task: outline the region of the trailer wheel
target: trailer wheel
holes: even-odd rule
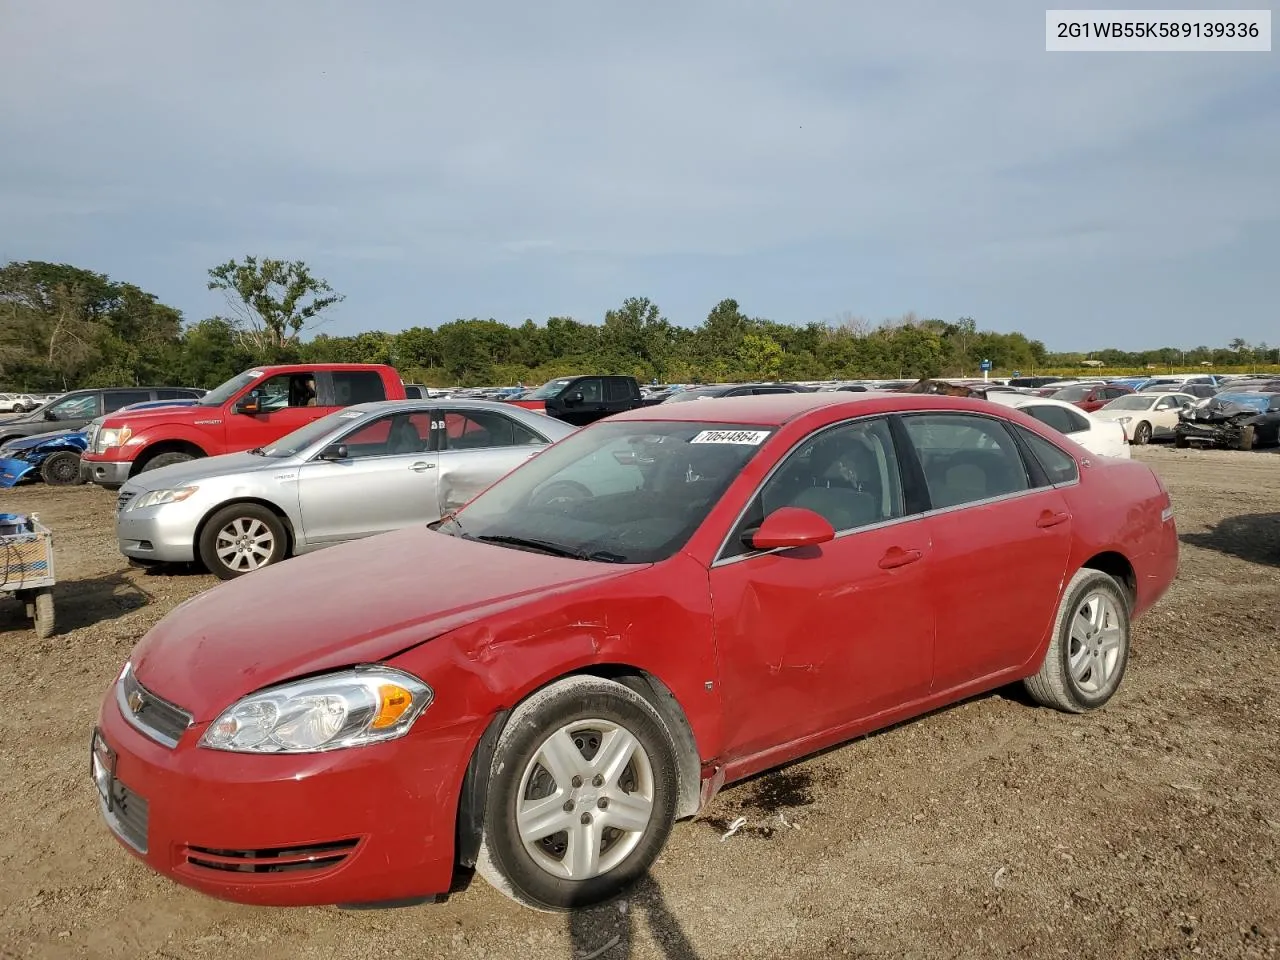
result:
[[[43,640],[52,634],[55,626],[55,618],[53,594],[51,589],[46,588],[37,593],[34,600],[34,620],[36,637]]]

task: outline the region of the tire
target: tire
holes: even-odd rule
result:
[[[1076,573],[1065,589],[1054,623],[1052,638],[1039,672],[1023,682],[1027,690],[1039,704],[1070,713],[1082,713],[1099,708],[1111,699],[1124,676],[1130,648],[1131,627],[1128,602],[1117,580],[1099,570],[1084,568]],[[1079,658],[1079,666],[1073,670],[1072,659]]]
[[[1133,443],[1136,445],[1145,445],[1150,443],[1152,435],[1152,428],[1150,423],[1144,421],[1135,426]]]
[[[1236,445],[1237,449],[1244,451],[1252,450],[1255,440],[1255,429],[1253,425],[1247,425],[1242,428],[1240,437]]]
[[[495,888],[525,906],[546,911],[562,911],[599,903],[618,895],[646,872],[663,848],[676,816],[678,767],[675,744],[657,710],[636,691],[612,681],[586,675],[564,678],[531,696],[513,712],[497,742],[492,762],[482,835],[476,870]],[[632,752],[623,769],[601,781],[587,777],[612,743],[623,745],[627,735]],[[565,829],[538,838],[535,831],[521,835],[516,811],[540,800],[548,805],[542,831],[563,824]],[[546,766],[567,763],[563,777],[577,770],[580,786],[558,783]],[[637,830],[621,830],[612,824],[626,812],[644,824]],[[550,755],[544,748],[558,740],[566,752]],[[576,850],[594,851],[576,863]]]
[[[46,589],[37,594],[34,599],[34,623],[36,636],[40,639],[46,638],[52,634],[55,626],[55,616],[52,590]]]
[[[221,580],[230,580],[276,563],[286,557],[288,540],[284,524],[274,512],[260,504],[247,502],[229,505],[215,512],[204,525],[198,541],[198,553],[206,568]]]
[[[84,482],[80,475],[80,455],[69,451],[61,451],[52,454],[45,459],[41,465],[40,470],[41,475],[47,485],[52,486],[64,486],[79,485]]]
[[[180,452],[172,452],[157,455],[143,462],[137,472],[139,473],[196,459],[193,455]]]
[[[1174,444],[1176,448],[1183,449],[1188,448],[1190,444],[1186,437],[1181,435],[1175,435]]]

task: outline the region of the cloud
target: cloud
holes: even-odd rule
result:
[[[104,6],[49,0],[8,7],[0,89],[6,148],[0,155],[1,255],[71,259],[130,278],[197,313],[207,305],[202,276],[209,263],[246,252],[309,258],[348,296],[344,321],[392,327],[476,313],[513,319],[574,310],[592,318],[633,292],[652,296],[680,321],[695,322],[722,296],[734,295],[752,311],[799,322],[843,310],[972,314],[996,328],[1017,325],[1057,346],[1080,346],[1079,337],[1195,338],[1191,306],[1114,326],[1107,303],[1132,297],[1122,266],[1162,269],[1190,306],[1218,289],[1246,295],[1240,335],[1264,336],[1273,282],[1239,246],[1274,234],[1280,208],[1273,172],[1280,149],[1280,72],[1268,55],[1045,54],[1043,10],[1020,3],[858,5],[827,0],[790,4],[722,0],[623,7],[553,0],[535,6],[491,0],[451,7],[394,1],[363,7],[324,0],[195,5],[123,0]],[[858,281],[796,268],[796,251]],[[424,283],[438,315],[418,316]],[[1059,293],[1037,305],[1037,287]]]

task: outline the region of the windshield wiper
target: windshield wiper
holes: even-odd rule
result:
[[[480,541],[538,550],[554,555],[575,559],[608,562],[623,562],[625,557],[605,551],[599,551],[590,553],[541,540],[503,535],[481,535],[474,538]]]

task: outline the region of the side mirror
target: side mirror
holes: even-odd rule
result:
[[[260,404],[256,397],[249,396],[243,398],[237,402],[234,408],[234,413],[252,415],[260,412]]]
[[[575,405],[583,403],[584,397],[582,393],[579,391],[566,395],[564,401],[566,405]]]
[[[318,456],[318,460],[331,461],[348,460],[348,449],[346,445],[342,443],[335,443],[324,447]]]
[[[753,548],[762,550],[813,546],[833,540],[835,536],[834,528],[820,515],[810,510],[794,507],[782,507],[769,514],[758,529],[750,537],[750,544]]]

